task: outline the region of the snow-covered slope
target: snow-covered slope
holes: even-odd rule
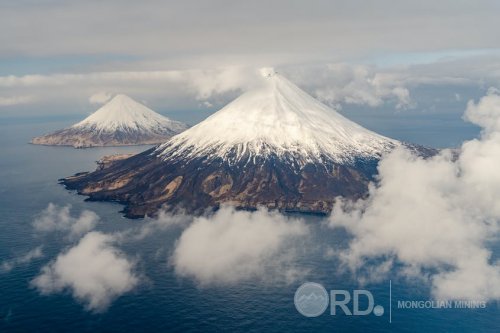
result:
[[[72,128],[79,129],[86,129],[91,128],[100,131],[112,132],[113,131],[129,131],[133,130],[159,133],[166,130],[174,134],[186,129],[186,125],[176,121],[173,121],[155,112],[144,105],[137,102],[131,98],[123,94],[119,94],[106,104],[82,121],[72,126]]]
[[[119,145],[151,144],[163,142],[186,129],[188,125],[175,121],[171,120],[157,113],[127,96],[122,94],[118,94],[110,101],[88,117],[82,121],[72,126],[41,137],[34,138],[31,142],[36,144],[57,145],[69,145],[77,147],[106,146]]]
[[[390,139],[370,131],[351,121],[309,95],[292,83],[271,69],[261,70],[263,81],[260,87],[244,94],[199,124],[176,136],[158,148],[159,155],[169,155],[173,151],[178,155],[196,156],[203,155],[219,156],[228,159],[237,160],[247,156],[275,154],[279,156],[285,154],[293,154],[306,161],[328,158],[337,162],[351,161],[355,158],[376,158],[398,145],[398,141]]]

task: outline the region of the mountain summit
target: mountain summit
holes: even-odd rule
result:
[[[406,145],[424,154],[432,153],[422,147],[409,145],[377,134],[349,120],[315,99],[270,68],[262,71],[262,84],[257,88],[245,93],[197,125],[173,137],[161,145],[134,156],[114,162],[91,173],[81,173],[62,180],[66,187],[88,196],[92,200],[111,200],[126,203],[126,216],[138,217],[157,212],[160,208],[169,209],[181,207],[192,213],[201,212],[208,208],[216,208],[225,203],[244,209],[253,209],[260,206],[288,211],[315,213],[329,213],[337,196],[359,198],[367,192],[369,182],[376,173],[376,167],[382,155],[401,145]]]
[[[204,121],[173,138],[158,149],[158,153],[168,158],[173,149],[177,155],[218,157],[235,162],[249,156],[259,156],[264,157],[274,155],[278,157],[293,155],[299,162],[330,160],[342,163],[353,162],[357,159],[379,158],[383,153],[392,149],[398,142],[370,131],[351,121],[312,97],[272,69],[261,70],[263,81],[259,88],[245,93]]]
[[[82,121],[68,128],[64,129],[39,137],[33,138],[32,143],[36,144],[53,145],[67,145],[77,147],[108,146],[148,144],[160,143],[181,132],[187,128],[186,124],[171,120],[157,113],[127,96],[122,94],[119,94],[95,112]]]

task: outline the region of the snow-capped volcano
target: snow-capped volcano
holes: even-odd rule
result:
[[[123,94],[117,94],[114,98],[88,117],[80,122],[72,126],[72,128],[80,129],[91,128],[101,131],[133,131],[131,130],[156,132],[160,130],[168,130],[171,136],[187,128],[185,125],[179,122],[173,121],[155,112],[144,105],[137,102],[131,98]]]
[[[161,145],[134,156],[121,160],[117,160],[93,172],[80,174],[61,180],[67,187],[89,196],[91,200],[111,200],[126,203],[126,215],[132,217],[154,214],[162,207],[168,209],[179,206],[190,212],[200,212],[210,207],[215,208],[222,204],[231,204],[241,208],[252,209],[261,206],[289,211],[329,213],[337,196],[359,198],[367,192],[369,182],[376,173],[377,164],[383,154],[404,143],[381,136],[358,125],[321,103],[272,70],[266,70],[263,76],[261,86],[244,94],[199,124],[173,137]],[[423,154],[431,154],[433,151],[417,146],[409,146]]]
[[[302,160],[318,160],[326,158],[339,162],[353,161],[357,158],[375,158],[395,147],[399,142],[372,132],[351,121],[312,97],[272,69],[262,69],[261,73],[264,79],[260,87],[244,94],[202,122],[168,141],[157,150],[161,153],[163,149],[167,155],[173,150],[178,154],[217,156],[237,160],[246,156],[275,154],[279,156],[292,153]]]
[[[68,128],[60,130],[50,134],[32,139],[32,143],[36,144],[55,145],[68,145],[78,147],[148,144],[154,144],[163,142],[186,129],[188,126],[180,122],[171,120],[157,113],[127,96],[120,94],[82,121]]]

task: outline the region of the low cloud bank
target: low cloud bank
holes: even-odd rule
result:
[[[0,108],[10,106],[24,104],[52,104],[56,101],[61,105],[78,105],[83,107],[87,100],[93,107],[106,103],[114,94],[124,93],[140,100],[146,99],[153,109],[177,109],[194,101],[201,108],[221,107],[243,92],[258,85],[261,79],[258,67],[242,65],[204,69],[128,71],[124,70],[119,71],[80,73],[63,73],[47,75],[0,76],[0,86],[8,96],[0,97]],[[389,71],[375,66],[355,65],[344,63],[332,63],[319,66],[283,66],[278,71],[293,82],[319,99],[337,108],[347,104],[362,105],[374,107],[388,103],[398,109],[411,108],[415,102],[411,100],[410,86],[404,79],[410,75],[406,73]],[[93,110],[89,105],[85,111]],[[59,93],[64,90],[64,97]]]
[[[477,103],[469,102],[464,118],[482,127],[481,138],[464,143],[458,153],[447,150],[432,158],[422,159],[403,149],[396,150],[380,163],[378,182],[371,187],[368,199],[352,202],[342,200],[337,203],[330,219],[330,227],[344,227],[354,236],[348,247],[339,255],[343,262],[363,280],[369,279],[372,272],[377,271],[376,277],[381,277],[396,267],[403,266],[399,273],[410,278],[423,278],[431,283],[432,295],[437,299],[493,300],[500,298],[500,261],[492,259],[492,244],[499,239],[500,222],[500,174],[497,169],[500,164],[500,96],[497,90],[492,89]],[[373,261],[380,263],[374,266]]]
[[[113,236],[94,231],[87,234],[73,247],[62,253],[53,261],[42,268],[41,274],[30,283],[45,295],[69,290],[74,298],[84,303],[88,310],[99,312],[106,310],[113,300],[134,288],[139,282],[139,278],[134,272],[134,263],[127,259],[125,255],[115,246]]]
[[[211,217],[196,217],[193,222],[180,236],[171,260],[178,275],[193,278],[202,285],[229,283],[229,284],[255,278],[266,281],[276,278],[286,281],[292,281],[301,271],[295,267],[293,262],[301,240],[309,234],[308,229],[301,219],[288,218],[276,212],[269,212],[264,209],[260,209],[255,212],[237,211],[231,207],[223,207]]]

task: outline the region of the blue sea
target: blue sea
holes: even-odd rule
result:
[[[105,154],[139,152],[148,147],[99,148],[80,150],[70,148],[38,146],[28,144],[31,137],[67,125],[71,121],[39,119],[30,121],[3,121],[0,125],[0,262],[19,256],[42,244],[44,255],[29,263],[16,265],[10,272],[0,273],[0,332],[259,332],[500,332],[500,304],[493,302],[481,309],[398,309],[397,300],[429,300],[429,286],[396,277],[361,287],[372,293],[376,304],[384,308],[383,315],[350,316],[342,314],[331,315],[329,308],[321,316],[310,318],[301,315],[294,306],[294,293],[303,282],[310,281],[322,284],[328,290],[352,290],[360,288],[355,277],[344,271],[339,270],[338,263],[324,255],[319,247],[312,246],[298,258],[298,262],[309,271],[306,279],[288,284],[280,282],[247,281],[233,285],[199,286],[191,279],[177,276],[167,260],[181,231],[175,229],[157,234],[146,241],[123,244],[122,249],[128,256],[140,259],[138,267],[146,280],[139,287],[115,300],[104,313],[88,312],[69,292],[45,296],[30,287],[30,281],[39,274],[41,268],[56,257],[68,244],[56,236],[42,238],[33,232],[32,224],[34,217],[52,203],[62,206],[70,204],[74,215],[86,209],[96,212],[102,219],[96,229],[106,232],[128,230],[144,221],[122,218],[120,204],[97,202],[89,202],[58,184],[59,178],[95,168],[95,161]],[[334,247],[347,243],[348,237],[343,231],[321,228],[321,217],[303,216],[312,231],[312,239],[308,244],[330,244]]]

